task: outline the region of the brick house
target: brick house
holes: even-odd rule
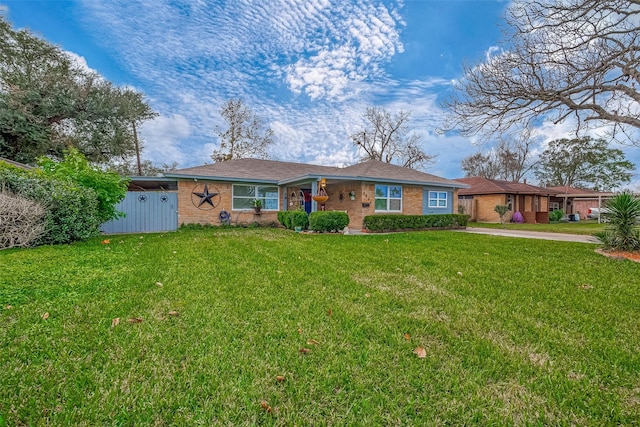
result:
[[[468,184],[468,188],[460,189],[458,193],[458,201],[466,213],[471,216],[471,221],[484,222],[500,222],[499,215],[494,211],[495,205],[506,205],[510,208],[505,217],[505,221],[510,221],[515,212],[521,212],[526,223],[549,223],[549,215],[548,217],[550,198],[555,195],[556,191],[523,183],[495,180],[479,177],[455,179],[461,183]]]
[[[609,192],[600,192],[593,190],[576,188],[567,186],[561,186],[559,187],[547,187],[547,190],[555,192],[555,195],[550,198],[550,210],[559,209],[563,210],[566,215],[578,214],[581,219],[587,217],[590,208],[594,207],[599,208],[616,194]]]
[[[373,160],[342,168],[258,159],[240,159],[167,172],[164,177],[177,181],[178,224],[198,223],[218,225],[227,214],[233,223],[277,223],[277,211],[303,209],[308,212],[323,210],[347,211],[350,219],[349,228],[361,229],[364,216],[378,214],[426,214],[457,213],[458,189],[466,188],[466,184],[411,169]],[[256,199],[261,201],[262,207],[260,213],[254,212],[253,203]],[[328,199],[322,200],[316,196],[325,192]]]

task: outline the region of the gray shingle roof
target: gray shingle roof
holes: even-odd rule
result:
[[[211,164],[168,172],[164,176],[178,178],[198,178],[261,182],[271,182],[277,184],[284,184],[302,179],[319,177],[336,178],[407,183],[413,183],[421,185],[435,185],[459,188],[467,186],[458,182],[430,174],[374,160],[370,160],[351,166],[343,168],[298,163],[256,159],[238,159],[224,162]]]

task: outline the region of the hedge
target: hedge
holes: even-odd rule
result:
[[[41,204],[45,210],[45,234],[38,240],[36,244],[54,244],[67,243],[88,238],[98,234],[101,223],[98,210],[98,202],[95,192],[89,188],[84,188],[68,180],[63,180],[44,176],[40,170],[36,169],[27,171],[0,161],[0,187],[13,193]]]
[[[459,228],[467,226],[470,216],[462,214],[447,214],[425,215],[408,215],[391,214],[387,215],[375,215],[365,216],[363,222],[363,227],[370,231],[393,231],[417,229],[440,228]]]
[[[305,211],[295,210],[293,211],[279,211],[277,215],[277,219],[284,227],[292,230],[296,227],[300,227],[305,230],[309,225],[309,216]]]
[[[349,218],[346,212],[336,211],[318,211],[316,212],[312,212],[309,216],[309,228],[314,231],[321,232],[341,232],[349,223]]]

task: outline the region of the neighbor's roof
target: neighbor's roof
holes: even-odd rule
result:
[[[201,179],[213,179],[229,181],[263,182],[281,185],[307,180],[313,180],[323,177],[329,179],[364,180],[443,186],[458,188],[462,188],[466,186],[458,182],[415,170],[374,160],[370,160],[344,168],[268,160],[256,159],[239,159],[178,170],[166,173],[165,176],[174,178]]]
[[[545,188],[534,186],[529,184],[499,180],[494,180],[481,177],[471,177],[469,178],[460,178],[455,180],[470,186],[469,188],[459,190],[459,196],[468,195],[499,194],[518,194],[541,195],[555,195],[556,191]]]
[[[616,193],[608,192],[600,192],[595,190],[578,188],[567,186],[557,186],[555,187],[547,187],[548,190],[555,192],[557,197],[585,197],[612,196]]]

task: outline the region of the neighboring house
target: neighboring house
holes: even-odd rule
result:
[[[301,209],[311,212],[321,210],[347,211],[350,219],[349,228],[361,229],[364,216],[378,214],[432,214],[457,213],[458,188],[466,188],[465,184],[418,171],[373,160],[342,168],[257,159],[239,159],[167,172],[165,178],[177,180],[178,223],[219,224],[226,218],[234,223],[277,223],[277,211]],[[329,198],[321,203],[313,199],[323,191]],[[261,201],[262,208],[259,213],[254,211],[253,204],[256,199]]]
[[[561,186],[559,187],[547,187],[547,190],[552,191],[556,194],[550,198],[549,210],[562,209],[567,215],[574,214],[579,215],[579,218],[585,218],[588,214],[589,208],[598,208],[616,193],[608,192],[600,192],[593,190],[576,188],[567,186]]]
[[[464,213],[471,215],[471,221],[484,222],[500,222],[499,215],[494,211],[495,205],[505,205],[509,207],[509,211],[505,217],[505,221],[510,221],[515,212],[521,212],[526,223],[549,223],[549,215],[548,217],[550,197],[555,195],[555,191],[544,188],[522,183],[488,179],[479,177],[455,179],[460,183],[467,184],[469,188],[460,189],[458,193],[458,201]]]

